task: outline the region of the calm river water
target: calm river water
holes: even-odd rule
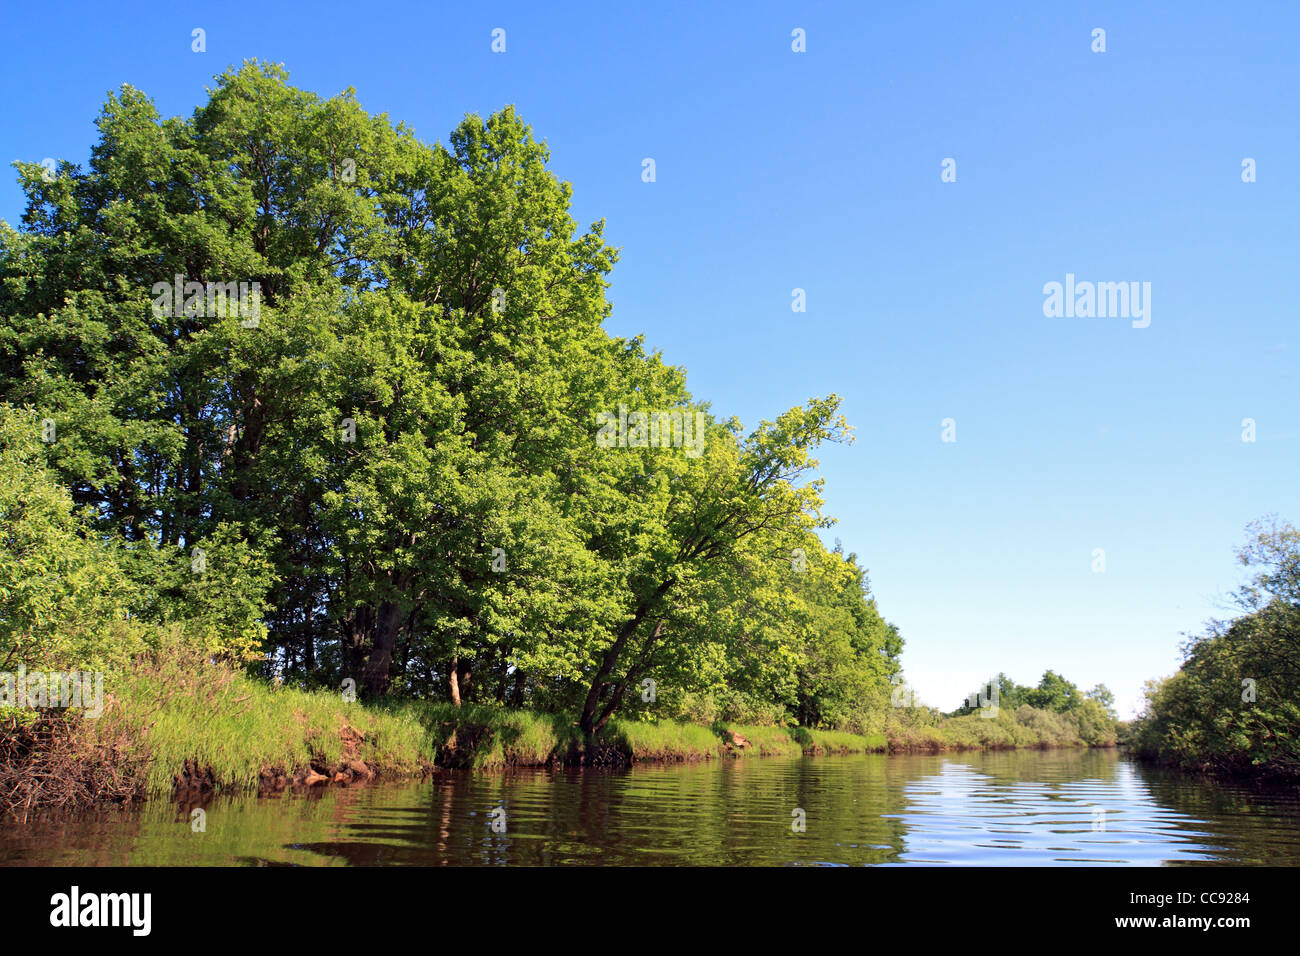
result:
[[[824,865],[907,864],[1028,865],[1300,864],[1300,793],[1214,784],[1137,765],[1112,751],[1050,751],[983,754],[727,759],[692,765],[641,765],[625,771],[522,771],[505,774],[443,773],[421,784],[376,785],[267,798],[220,798],[205,805],[205,832],[193,832],[190,810],[156,800],[142,810],[0,823],[0,865],[556,865]]]

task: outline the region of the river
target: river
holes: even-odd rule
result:
[[[504,774],[443,772],[422,783],[391,783],[264,797],[218,797],[205,804],[202,816],[160,799],[137,809],[0,821],[0,864],[9,865],[606,865],[1063,865],[1300,864],[1300,793],[1215,783],[1149,768],[1112,751],[1067,751],[728,759],[685,765],[640,765],[627,770],[518,771]]]

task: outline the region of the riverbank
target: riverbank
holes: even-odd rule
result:
[[[168,795],[189,800],[217,790],[269,793],[292,788],[427,775],[438,767],[493,770],[529,766],[594,765],[624,766],[634,762],[699,760],[726,756],[855,753],[886,749],[886,739],[822,730],[718,724],[708,727],[676,722],[610,721],[591,745],[584,741],[573,717],[481,705],[412,701],[372,704],[346,700],[341,693],[276,687],[229,668],[206,666],[198,669],[171,661],[114,675],[99,718],[91,719],[76,711],[0,711],[0,812],[18,813],[40,807],[78,808]]]
[[[413,707],[349,704],[340,695],[272,686],[232,668],[165,660],[116,673],[106,680],[101,715],[94,720],[77,711],[0,710],[0,813],[50,806],[78,808],[107,803],[129,803],[152,796],[172,794],[182,797],[213,790],[267,791],[362,779],[421,775],[432,769],[435,755],[428,730]]]
[[[543,714],[525,710],[467,704],[458,709],[449,704],[423,704],[422,718],[430,728],[438,766],[494,771],[511,767],[573,765],[622,765],[652,761],[671,762],[747,756],[786,756],[883,752],[888,745],[884,734],[866,735],[799,727],[764,727],[722,722],[707,726],[666,720],[653,722],[612,719],[590,745],[586,742],[572,716]]]
[[[1032,726],[1009,710],[990,720],[973,715],[945,719],[935,726],[906,727],[891,718],[883,733],[859,734],[814,728],[746,725],[719,721],[709,726],[666,720],[654,722],[612,719],[591,742],[584,739],[573,716],[486,705],[417,701],[363,704],[332,691],[306,691],[272,685],[231,668],[164,660],[116,674],[108,683],[101,716],[92,720],[74,711],[0,711],[0,812],[19,813],[39,807],[77,808],[107,803],[128,803],[160,795],[192,800],[217,790],[271,793],[287,789],[426,775],[441,767],[488,771],[543,766],[625,766],[638,762],[879,752],[921,752],[1086,746],[1065,724]]]

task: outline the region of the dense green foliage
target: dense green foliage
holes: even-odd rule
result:
[[[883,725],[902,640],[878,612],[856,556],[826,548],[815,448],[851,438],[834,396],[813,399],[751,429],[715,416],[686,390],[685,375],[642,344],[605,333],[607,277],[616,259],[599,221],[580,231],[569,213],[571,189],[547,168],[548,152],[511,109],[462,121],[445,145],[420,142],[409,129],[363,111],[350,91],[327,100],[291,87],[282,68],[249,63],[220,77],[207,102],[188,118],[162,119],[148,97],[127,85],[106,100],[88,166],[64,163],[51,178],[38,165],[17,163],[28,203],[19,229],[0,224],[0,438],[4,550],[0,572],[0,659],[68,665],[117,660],[175,638],[301,689],[355,686],[363,693],[573,713],[590,736],[619,715],[787,722],[864,732]],[[630,441],[602,445],[596,424],[627,406]],[[678,416],[672,441],[655,442],[639,412]]]
[[[1229,773],[1256,772],[1289,779],[1300,778],[1300,624],[1300,530],[1287,523],[1272,519],[1251,525],[1251,539],[1238,553],[1240,563],[1255,570],[1251,581],[1236,594],[1242,615],[1229,622],[1212,622],[1206,633],[1189,639],[1184,648],[1185,660],[1178,672],[1165,680],[1148,682],[1145,710],[1131,729],[1131,743],[1137,752],[1191,769]]]
[[[1113,709],[1114,697],[1103,684],[1084,694],[1072,683],[1049,669],[1035,688],[1019,685],[1001,673],[971,693],[958,708],[947,715],[935,708],[918,705],[894,709],[884,727],[893,750],[1002,749],[1025,747],[1113,746],[1117,744],[1119,726]]]
[[[259,596],[266,592],[270,567],[225,525],[219,526],[200,543],[214,555],[203,574],[192,574],[192,561],[173,546],[146,541],[131,542],[95,532],[93,517],[77,509],[68,493],[45,463],[34,414],[0,404],[0,614],[0,671],[18,667],[118,669],[142,651],[177,639],[212,657],[241,661],[255,657],[266,636]]]
[[[1011,716],[1011,723],[1023,730],[1018,736],[1035,735],[1042,741],[1080,743],[1092,746],[1113,746],[1117,741],[1118,723],[1114,708],[1114,694],[1103,684],[1084,693],[1073,682],[1048,669],[1035,687],[1018,685],[1003,672],[976,690],[951,715],[950,730],[968,726],[971,715],[986,721],[993,719],[981,716],[981,711],[996,713],[999,719],[1004,712]],[[958,732],[958,737],[964,739],[970,735]],[[1018,739],[1015,731],[1010,738]]]

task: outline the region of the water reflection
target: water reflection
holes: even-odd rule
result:
[[[938,773],[908,784],[908,806],[902,815],[908,834],[907,845],[898,862],[1036,865],[1068,864],[1073,865],[1109,864],[1152,865],[1213,859],[1207,852],[1212,835],[1203,831],[1193,817],[1157,803],[1129,763],[1076,768],[1076,775],[1066,775],[1057,767],[1042,767],[1037,780],[1025,780],[1018,767],[1007,773],[995,760],[990,767],[947,762]]]
[[[0,822],[0,864],[137,865],[871,865],[1143,865],[1215,863],[1300,864],[1300,802],[1295,791],[1249,789],[1216,784],[1138,766],[1108,751],[1051,751],[984,754],[724,760],[695,765],[640,766],[628,771],[523,771],[505,774],[446,773],[424,784],[372,786],[266,799],[224,797],[206,805],[206,833],[192,833],[188,808],[154,802],[142,810]],[[489,814],[504,809],[506,832],[494,832]],[[804,833],[791,829],[797,810],[807,822]]]

